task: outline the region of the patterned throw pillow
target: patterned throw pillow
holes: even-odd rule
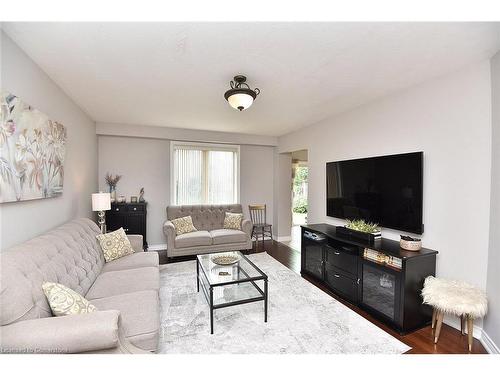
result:
[[[97,310],[98,309],[82,296],[78,293],[67,287],[61,284],[50,282],[43,282],[42,287],[54,316],[64,316],[68,315],[89,313]]]
[[[232,213],[226,212],[225,215],[224,224],[223,228],[226,229],[232,229],[241,230],[241,223],[243,218],[243,214],[239,213]]]
[[[192,232],[197,231],[193,224],[191,216],[185,216],[187,217],[183,217],[175,219],[171,221],[174,226],[176,231],[176,235],[179,235]]]
[[[128,238],[127,237],[123,228],[118,229],[118,230],[104,234],[101,234],[96,236],[99,242],[103,252],[106,263],[120,258],[127,255],[134,253],[134,251]]]

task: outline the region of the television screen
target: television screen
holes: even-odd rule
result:
[[[327,163],[326,169],[327,185],[327,216],[345,219],[361,219],[378,224],[383,227],[395,229],[419,234],[423,233],[422,213],[423,201],[423,152],[411,153],[341,161]]]

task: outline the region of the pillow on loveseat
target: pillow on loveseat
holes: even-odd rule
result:
[[[118,229],[118,230],[104,234],[97,235],[96,237],[98,240],[102,249],[106,263],[127,255],[133,254],[134,251],[128,238],[127,237],[123,228]]]
[[[55,316],[64,316],[68,315],[89,313],[97,310],[98,309],[82,296],[78,293],[67,287],[61,284],[50,282],[43,282],[42,288],[47,298],[50,308]]]
[[[243,219],[243,214],[239,213],[232,213],[226,212],[225,215],[224,223],[223,228],[226,229],[231,229],[240,230],[242,229],[241,224],[241,223]]]
[[[187,217],[176,218],[178,219],[171,220],[171,222],[174,226],[175,227],[176,235],[180,235],[183,234],[197,231],[193,224],[191,216],[185,216]]]

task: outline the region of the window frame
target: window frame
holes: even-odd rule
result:
[[[171,140],[170,145],[170,205],[180,205],[175,200],[176,193],[175,182],[175,178],[176,174],[175,169],[175,151],[177,146],[190,146],[196,149],[203,149],[209,151],[216,151],[218,150],[235,152],[236,158],[235,166],[236,170],[235,184],[236,192],[235,201],[231,204],[238,204],[240,201],[240,152],[241,148],[240,145],[234,144],[227,144],[204,142],[180,141]],[[199,203],[203,205],[208,203]]]

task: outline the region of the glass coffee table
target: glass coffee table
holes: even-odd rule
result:
[[[244,255],[238,251],[231,252],[197,255],[197,291],[199,292],[201,288],[208,303],[210,311],[210,324],[211,334],[213,334],[213,320],[214,310],[232,306],[260,301],[264,301],[264,322],[267,322],[268,298],[268,277],[253,263]],[[230,254],[239,256],[239,261],[232,265],[223,266],[215,264],[212,260],[212,257],[223,254]]]

